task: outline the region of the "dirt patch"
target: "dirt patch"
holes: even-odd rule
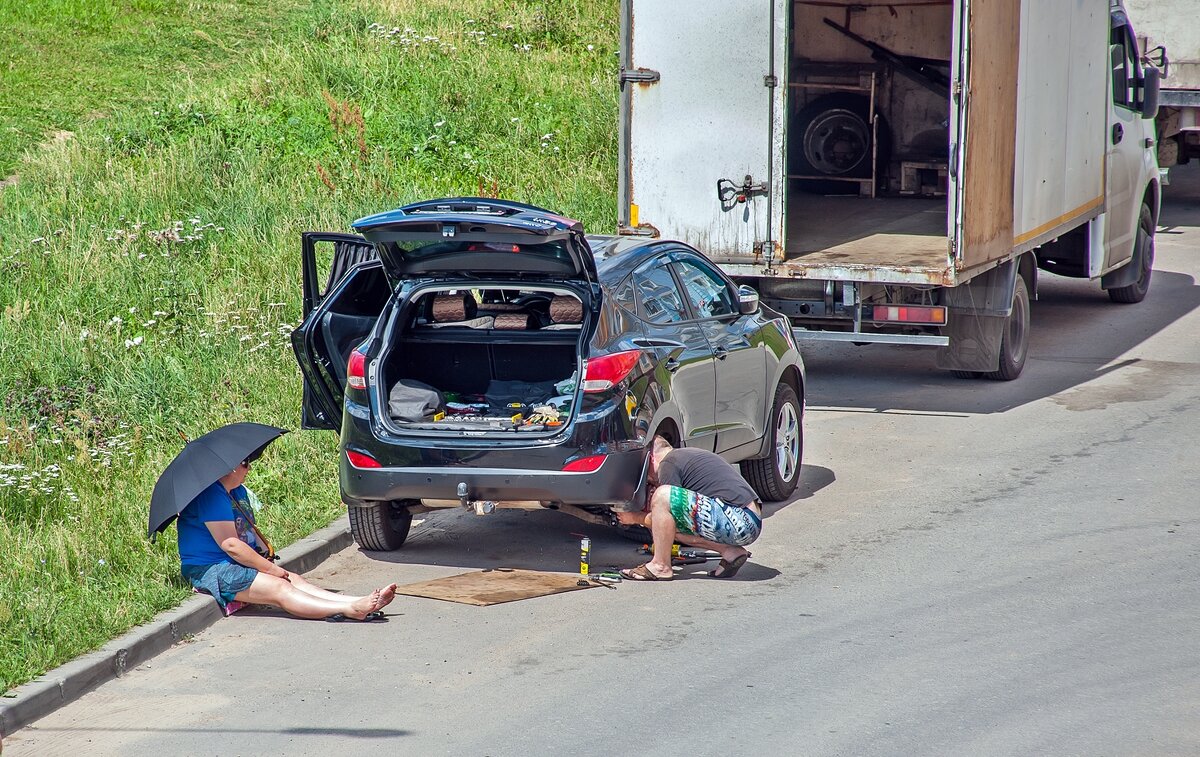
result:
[[[38,146],[42,148],[60,144],[71,140],[74,136],[74,132],[63,130],[58,130],[51,133],[48,139]],[[0,190],[16,185],[19,181],[19,174],[13,174],[1,180],[0,181]]]

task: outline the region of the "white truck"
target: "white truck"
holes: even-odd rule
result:
[[[622,0],[619,233],[679,238],[705,252],[740,282],[757,287],[764,302],[792,319],[798,338],[937,346],[939,366],[964,377],[1017,378],[1025,364],[1029,333],[1029,301],[1036,293],[1037,271],[1098,280],[1115,302],[1140,302],[1149,288],[1159,199],[1154,127],[1159,71],[1142,65],[1134,29],[1116,0],[695,0]]]
[[[1163,69],[1159,111],[1156,121],[1158,136],[1158,162],[1163,169],[1189,162],[1193,158],[1200,158],[1200,3],[1195,0],[1127,0],[1128,11],[1135,24],[1141,49]]]

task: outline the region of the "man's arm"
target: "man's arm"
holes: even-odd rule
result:
[[[252,568],[266,574],[286,579],[290,578],[288,572],[260,555],[252,548],[239,538],[233,521],[207,521],[205,524],[220,548],[236,562],[246,567]]]

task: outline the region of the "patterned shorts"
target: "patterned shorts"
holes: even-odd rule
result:
[[[717,498],[709,497],[677,486],[664,486],[668,490],[671,513],[675,521],[677,530],[685,534],[694,535],[722,544],[744,546],[754,542],[761,534],[761,520],[748,508],[730,505]]]

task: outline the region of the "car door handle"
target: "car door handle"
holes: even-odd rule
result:
[[[674,373],[679,369],[681,364],[679,362],[676,358],[672,357],[667,359],[664,363],[664,366],[668,372]]]
[[[640,348],[683,348],[686,346],[682,342],[673,340],[658,338],[636,338],[631,340],[632,344]]]
[[[718,360],[725,360],[729,353],[728,349],[722,346],[721,346],[714,349],[714,354]]]
[[[1112,128],[1112,144],[1119,144],[1123,138],[1123,126],[1119,123],[1115,123]]]

